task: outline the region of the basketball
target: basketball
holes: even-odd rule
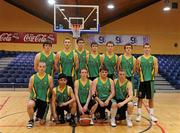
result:
[[[80,121],[79,122],[81,126],[89,126],[91,121],[91,116],[86,114],[80,116]]]

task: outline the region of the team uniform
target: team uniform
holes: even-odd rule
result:
[[[118,79],[115,85],[115,95],[114,99],[115,99],[117,103],[122,102],[125,100],[128,94],[127,91],[127,85],[129,81],[127,79],[125,82],[121,87],[119,84],[119,79]],[[126,115],[127,107],[128,107],[127,102],[125,105],[120,108],[118,108],[117,113],[117,117],[115,117],[119,120],[123,120],[126,119]]]
[[[154,69],[154,61],[155,57],[151,55],[150,56],[149,58],[145,58],[144,56],[140,56],[139,58],[140,62],[140,83],[138,91],[138,98],[142,98],[142,99],[146,97],[148,99],[152,99],[154,95],[155,90],[154,85],[155,72]]]
[[[96,57],[95,56],[94,58],[92,54],[89,54],[87,66],[88,66],[89,78],[90,79],[93,81],[95,78],[99,77],[99,70],[101,63],[100,59],[100,55],[98,53]]]
[[[82,52],[80,52],[77,50],[74,51],[77,53],[79,61],[79,67],[76,73],[77,79],[80,79],[80,73],[81,69],[87,67],[86,64],[87,63],[86,60],[87,54],[87,50],[84,49]]]
[[[108,78],[114,79],[114,75],[116,71],[115,68],[116,70],[117,60],[118,58],[116,54],[114,54],[111,56],[110,56],[106,54],[104,56],[104,62],[103,60],[104,64],[108,70]]]
[[[74,54],[75,54],[74,51],[70,51],[69,53],[64,53],[66,52],[63,51],[59,52],[60,58],[59,64],[60,70],[60,72],[66,75],[67,77],[67,85],[72,86],[70,87],[74,88],[74,84],[73,80],[74,74],[74,65],[75,67]]]
[[[89,95],[90,84],[90,80],[87,80],[86,84],[84,86],[82,83],[80,79],[78,81],[78,95],[80,103],[82,107],[85,106],[86,103]],[[89,114],[91,109],[96,102],[94,100],[90,100],[89,104],[88,105],[88,109],[85,113]]]
[[[40,62],[45,62],[46,64],[46,68],[45,72],[53,77],[54,77],[54,62],[55,56],[53,52],[52,52],[48,55],[47,55],[43,52],[41,52],[40,55]]]
[[[65,111],[70,112],[70,108],[69,105],[60,107],[59,105],[61,105],[61,104],[70,100],[70,95],[69,90],[70,86],[65,85],[67,86],[61,91],[59,88],[59,86],[55,87],[53,90],[56,95],[56,105],[57,103],[56,110],[58,118],[59,121],[64,120],[64,110],[67,110]]]
[[[126,55],[121,55],[119,58],[121,62],[121,64],[120,64],[122,69],[124,70],[126,74],[126,78],[130,81],[132,82],[133,88],[133,94],[135,94],[134,87],[134,74],[133,69],[135,64],[136,58],[133,56],[132,56],[128,59],[124,56]]]
[[[110,95],[111,91],[111,87],[110,78],[107,78],[106,82],[104,84],[103,81],[98,77],[97,85],[96,86],[97,96],[101,101],[105,102],[108,98]],[[96,112],[100,113],[100,119],[105,119],[105,109],[108,108],[106,109],[110,110],[112,105],[112,101],[110,99],[108,106],[104,107],[101,107],[99,104],[98,107],[96,111]]]
[[[35,101],[34,113],[35,112],[37,111],[36,117],[40,119],[45,119],[46,117],[49,106],[48,105],[49,101],[50,89],[50,79],[49,81],[50,76],[49,75],[45,73],[44,77],[39,77],[38,73],[37,73],[32,76],[33,80],[33,86],[34,86],[30,95],[30,99]]]

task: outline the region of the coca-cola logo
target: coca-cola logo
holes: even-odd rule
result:
[[[38,43],[44,42],[48,39],[47,38],[50,40],[54,40],[55,39],[48,36],[48,38],[46,34],[36,34],[38,35],[31,34],[27,34],[25,35],[23,40],[26,42],[40,42]]]
[[[6,42],[10,42],[12,39],[12,34],[10,33],[2,33],[0,36],[0,41]]]

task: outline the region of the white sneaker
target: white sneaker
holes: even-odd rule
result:
[[[93,119],[91,119],[90,124],[90,125],[94,125]]]
[[[156,122],[159,120],[154,116],[152,115],[148,116],[150,117],[151,121]]]
[[[128,119],[126,119],[127,125],[128,127],[132,127],[133,125],[131,119],[126,118]]]
[[[111,125],[112,127],[116,127],[116,123],[115,118],[111,118]]]
[[[141,115],[139,113],[136,117],[136,121],[139,122],[141,121]]]

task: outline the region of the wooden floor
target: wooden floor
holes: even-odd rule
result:
[[[32,129],[27,129],[26,126],[28,120],[28,116],[26,112],[26,105],[28,98],[28,92],[16,91],[0,91],[0,133],[58,133],[56,132],[65,133],[70,133],[72,132],[72,128],[68,125],[55,125],[49,121],[45,126],[41,126],[37,125]],[[180,133],[180,93],[157,93],[155,97],[155,114],[158,118],[159,120],[158,124],[153,123],[152,127],[146,132],[148,133],[159,133],[163,132],[163,128],[164,129],[166,133]],[[75,129],[75,133],[137,133],[142,131],[148,128],[150,125],[149,121],[143,118],[141,122],[137,122],[133,121],[134,126],[132,128],[128,128],[125,124],[121,123],[117,127],[113,128],[108,124],[110,123],[100,124],[98,123],[93,126],[86,127],[78,126]],[[147,112],[143,106],[143,113],[146,118],[147,116]],[[135,110],[134,112],[135,114],[137,108],[135,106]]]

